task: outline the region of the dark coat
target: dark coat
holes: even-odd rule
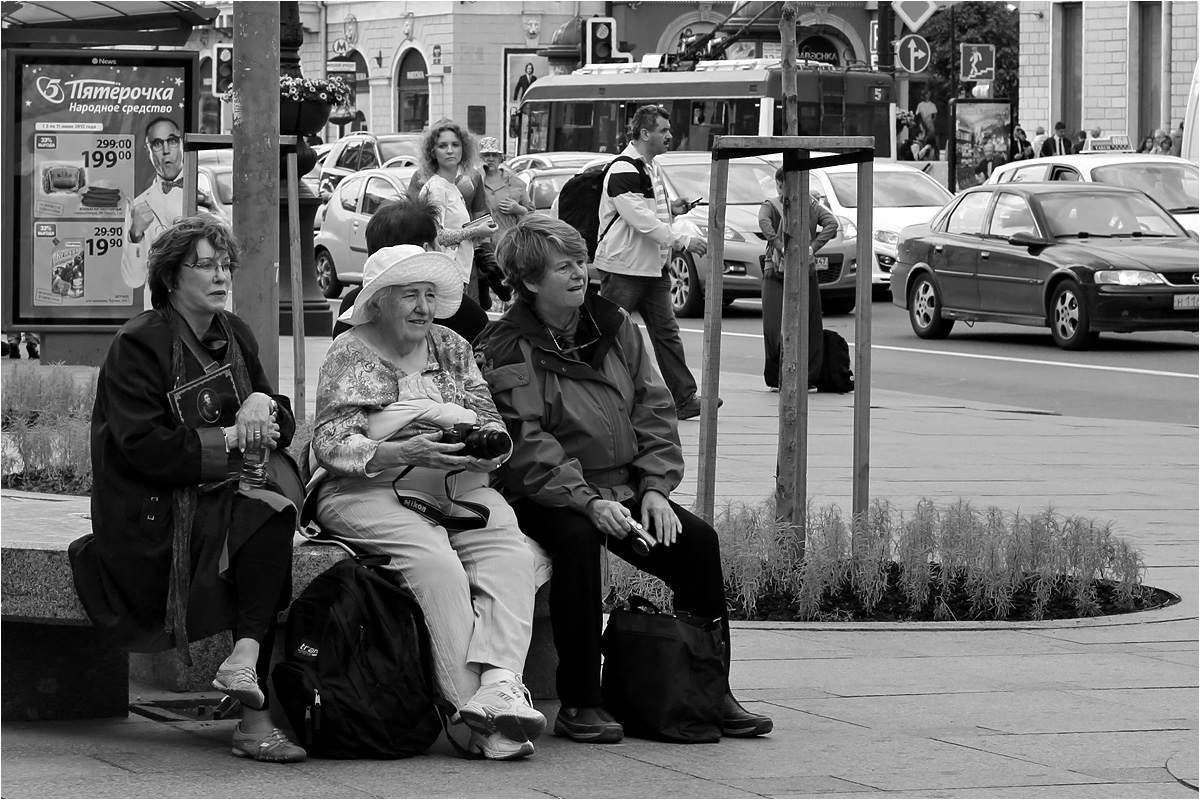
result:
[[[1052,133],[1045,141],[1042,145],[1040,156],[1047,157],[1057,155],[1057,147],[1055,137]],[[1074,154],[1075,150],[1069,136],[1062,136],[1064,155]]]
[[[117,332],[99,374],[91,427],[93,486],[91,499],[92,533],[72,543],[69,550],[76,590],[94,625],[114,643],[132,652],[153,652],[173,647],[173,636],[164,631],[173,538],[173,490],[223,480],[240,469],[240,453],[227,454],[220,426],[233,424],[237,409],[225,409],[217,426],[189,430],[174,417],[167,396],[173,386],[172,358],[173,328],[157,311],[146,311],[130,320]],[[218,560],[227,545],[231,559],[243,542],[278,513],[271,505],[235,493],[236,481],[198,496],[192,531],[192,581],[188,607],[188,635],[194,641],[231,628],[236,620],[236,602],[231,583],[218,575]],[[225,313],[226,329],[238,341],[253,390],[268,394],[277,402],[282,447],[289,443],[296,427],[288,398],[273,393],[258,357],[258,346],[248,326],[236,316]],[[203,367],[185,347],[183,355],[187,381],[203,376]],[[213,354],[219,364],[229,363],[229,347]]]

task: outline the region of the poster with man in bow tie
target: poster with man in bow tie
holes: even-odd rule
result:
[[[145,126],[141,147],[153,170],[153,176],[148,186],[127,205],[125,215],[125,244],[123,248],[121,265],[123,282],[131,288],[143,288],[147,279],[147,262],[150,246],[158,234],[183,214],[182,171],[184,164],[181,127],[169,117],[157,116]],[[150,308],[148,290],[144,295],[145,308]]]
[[[0,235],[5,257],[0,260],[0,305],[3,325],[15,329],[86,335],[81,327],[114,329],[147,307],[146,260],[153,239],[183,211],[183,133],[195,130],[200,86],[198,53],[100,50],[56,50],[31,48],[5,50],[3,80],[5,109],[12,114],[4,127],[4,147],[0,148],[0,173],[13,176],[18,190],[3,197],[7,212],[0,216]]]

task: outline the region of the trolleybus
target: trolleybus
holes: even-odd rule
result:
[[[699,61],[694,71],[663,72],[632,63],[587,65],[571,74],[543,77],[530,86],[523,97],[518,154],[573,150],[617,153],[626,143],[626,128],[637,107],[651,102],[667,108],[672,124],[674,150],[708,150],[715,135],[783,135],[782,68],[779,59]],[[864,69],[838,68],[804,60],[798,64],[799,136],[875,136],[877,158],[895,158],[894,81],[889,75]]]

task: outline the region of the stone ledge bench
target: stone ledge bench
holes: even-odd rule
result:
[[[130,678],[155,688],[181,692],[211,692],[212,677],[231,646],[228,632],[192,644],[192,668],[180,664],[173,651],[153,654],[129,654],[106,645],[91,625],[74,589],[67,553],[68,543],[91,531],[88,499],[9,491],[3,493],[3,538],[0,553],[0,628],[4,641],[1,720],[77,719],[128,715]],[[535,699],[553,699],[556,659],[548,613],[548,585],[537,594],[533,639],[526,662],[525,681]],[[293,599],[312,579],[347,554],[340,547],[308,544],[295,548],[293,562]],[[282,635],[276,636],[276,657],[282,656]]]

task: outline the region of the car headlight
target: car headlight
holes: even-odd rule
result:
[[[857,238],[857,228],[856,224],[846,217],[838,216],[837,219],[843,240],[849,240]]]
[[[724,235],[723,237],[725,241],[733,241],[738,242],[747,240],[737,230],[727,226],[724,229]],[[709,239],[709,227],[706,225],[696,225],[704,239]]]
[[[1129,286],[1160,285],[1167,283],[1164,279],[1156,273],[1145,270],[1101,270],[1094,273],[1095,284],[1103,284]]]
[[[875,241],[891,245],[897,245],[899,241],[899,237],[898,233],[892,231],[876,230],[873,237]]]

